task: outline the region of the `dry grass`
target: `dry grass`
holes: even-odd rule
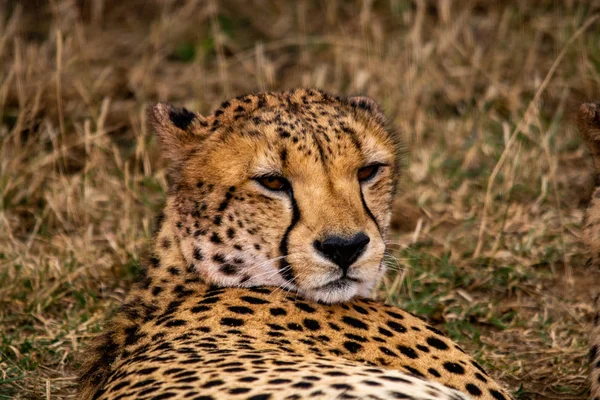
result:
[[[27,0],[27,8],[6,0],[0,3],[0,398],[63,398],[72,393],[81,345],[100,328],[107,311],[115,307],[138,268],[139,255],[147,248],[155,213],[164,199],[165,174],[143,112],[147,105],[160,99],[207,112],[229,96],[265,89],[314,86],[341,93],[365,92],[382,102],[404,135],[410,150],[399,198],[392,272],[382,287],[382,296],[432,320],[482,360],[494,376],[510,385],[518,398],[583,398],[586,387],[586,340],[592,296],[600,283],[600,273],[585,266],[586,256],[580,240],[583,209],[592,187],[591,161],[569,117],[579,102],[600,96],[600,23],[592,18],[600,12],[598,1],[346,1],[192,1]]]

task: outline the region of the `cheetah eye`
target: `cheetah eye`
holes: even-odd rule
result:
[[[358,171],[357,175],[360,182],[365,182],[371,179],[375,176],[376,176],[380,169],[383,165],[381,164],[373,164],[360,168]]]
[[[290,187],[290,183],[284,177],[277,176],[267,175],[269,176],[264,176],[252,178],[262,186],[269,190],[274,191],[287,191]]]

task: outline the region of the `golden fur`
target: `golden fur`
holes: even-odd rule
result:
[[[399,143],[376,104],[367,98],[340,99],[318,91],[299,89],[287,92],[252,95],[227,102],[210,118],[161,104],[154,107],[150,115],[171,164],[171,182],[164,219],[155,240],[152,257],[125,302],[96,341],[81,379],[81,398],[254,398],[367,398],[460,399],[470,395],[479,399],[504,400],[511,396],[451,340],[416,317],[399,309],[359,297],[367,297],[383,272],[384,239],[398,173]],[[314,243],[329,235],[347,236],[364,231],[371,238],[365,250],[343,274],[335,264],[318,253]],[[271,191],[255,180],[263,176],[281,176],[291,183],[285,191]],[[382,166],[369,180],[356,179],[362,167],[375,164]]]

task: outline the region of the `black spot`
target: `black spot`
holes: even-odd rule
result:
[[[249,397],[247,400],[267,400],[271,398],[271,394],[265,393],[267,394],[260,394]]]
[[[380,327],[379,326],[378,331],[379,333],[383,335],[388,337],[392,337],[393,335],[393,333],[384,328]]]
[[[419,357],[415,350],[411,348],[406,346],[398,345],[397,348],[402,354],[412,359],[416,359]]]
[[[212,232],[212,234],[210,238],[210,241],[216,244],[221,244],[222,242],[221,238],[220,237],[216,232]]]
[[[452,373],[459,375],[463,375],[465,372],[464,368],[459,364],[458,363],[450,362],[445,362],[443,365],[446,370]]]
[[[368,315],[368,311],[362,307],[361,307],[357,305],[353,305],[353,308],[358,312],[361,314],[366,315]]]
[[[237,274],[238,270],[238,267],[232,264],[226,263],[224,264],[223,264],[219,267],[219,271],[225,275],[227,275],[229,276]]]
[[[411,373],[418,377],[425,378],[425,376],[418,370],[410,366],[405,365],[404,368]]]
[[[172,292],[178,295],[178,297],[186,297],[194,293],[194,291],[189,289],[187,289],[183,286],[185,285],[177,285]]]
[[[443,337],[445,335],[442,332],[437,329],[432,327],[428,325],[426,325],[426,329],[430,330],[432,332],[436,333],[438,335]]]
[[[233,388],[228,391],[229,394],[241,394],[249,392],[252,389],[248,388],[244,388],[242,387],[240,388]]]
[[[245,302],[251,304],[267,304],[270,302],[269,301],[255,297],[251,296],[241,296],[240,299]],[[252,288],[255,289],[257,288]]]
[[[186,130],[195,118],[195,114],[192,112],[184,108],[171,108],[169,111],[169,117],[172,123],[177,127],[182,130]]]
[[[279,129],[279,136],[282,138],[289,138],[291,136],[289,132],[287,130],[283,129]]]
[[[233,196],[231,192],[227,192],[229,193],[226,193],[225,198],[220,204],[218,208],[218,211],[221,212],[225,210],[228,206],[230,201],[233,197]]]
[[[268,381],[267,383],[269,384],[273,384],[277,385],[280,384],[284,384],[292,382],[290,379],[279,378],[277,379],[273,379]]]
[[[157,370],[158,370],[158,367],[149,367],[151,368],[147,368],[139,370],[135,373],[138,375],[148,375]],[[114,391],[114,388],[113,389]]]
[[[363,346],[359,343],[352,341],[347,341],[343,343],[343,345],[346,349],[352,353],[356,353],[361,350],[362,350]]]
[[[352,340],[363,343],[368,341],[367,340],[365,337],[358,335],[347,333],[344,336]]]
[[[447,344],[443,341],[434,337],[428,337],[426,340],[429,345],[437,349],[442,350],[446,350],[449,348]]]
[[[404,333],[407,331],[405,327],[401,324],[398,323],[394,321],[389,321],[388,320],[387,325],[395,331],[399,333]]]
[[[342,319],[343,322],[355,328],[360,329],[366,330],[368,329],[368,325],[367,325],[361,321],[352,317],[344,316]]]
[[[389,349],[383,346],[380,346],[379,349],[381,352],[389,356],[397,357],[397,354],[392,351]]]
[[[272,292],[269,288],[263,287],[253,287],[248,289],[249,291],[262,294],[266,294],[268,295],[272,293]],[[263,304],[262,302],[261,304]]]
[[[231,227],[227,229],[227,236],[229,239],[233,239],[235,236],[235,230]]]
[[[234,318],[223,318],[220,320],[220,324],[225,326],[234,327],[244,326],[244,322],[242,319]]]
[[[167,238],[164,238],[161,243],[161,246],[165,249],[169,249],[171,245],[171,241]]]
[[[341,331],[341,328],[337,325],[335,323],[331,323],[330,321],[329,325],[331,328],[332,329],[336,331]]]
[[[158,286],[155,286],[152,290],[152,295],[156,296],[157,295],[163,290],[162,287]]]
[[[145,336],[147,335],[143,334],[139,334],[139,327],[137,326],[131,326],[124,329],[125,335],[126,335],[125,344],[127,346],[134,344],[140,339]]]
[[[313,384],[309,382],[300,381],[292,385],[292,387],[302,389],[308,389],[313,387]]]
[[[215,225],[220,226],[222,222],[222,216],[220,215],[216,215],[213,221],[214,226]]]
[[[201,261],[205,258],[204,257],[202,253],[201,249],[196,247],[193,252],[193,258],[199,261]]]
[[[207,311],[211,309],[211,307],[203,305],[199,305],[191,308],[190,310],[192,313],[196,313],[203,312]]]
[[[151,264],[154,268],[158,268],[160,265],[160,259],[158,257],[154,256],[151,256],[149,260]]]
[[[178,268],[173,266],[170,266],[168,270],[170,274],[176,276],[177,274],[178,276],[180,272]]]
[[[213,380],[206,382],[203,386],[202,384],[201,388],[210,388],[220,386],[224,384],[224,381],[223,381],[219,379],[215,380]]]
[[[479,373],[475,373],[475,377],[479,380],[485,383],[487,383],[487,379],[482,375]]]
[[[227,308],[234,313],[241,314],[254,314],[253,310],[247,307],[243,306],[232,306]]]
[[[306,318],[305,320],[304,318],[303,324],[306,328],[312,331],[314,331],[320,329],[320,325],[319,322],[313,319],[310,319]]]
[[[174,319],[176,320],[171,320],[167,322],[166,321],[165,327],[175,327],[182,326],[186,325],[187,322],[184,320],[178,319]]]
[[[465,387],[468,392],[472,395],[476,396],[480,396],[482,393],[482,391],[475,385],[471,383],[467,383]]]
[[[246,376],[238,379],[238,381],[243,382],[253,382],[259,379],[259,378],[251,376]]]
[[[286,149],[282,149],[280,153],[280,158],[282,162],[285,162],[287,158],[287,151]]]
[[[296,302],[295,305],[297,308],[308,313],[314,313],[316,310],[308,304],[300,302]]]
[[[118,384],[117,384],[111,389],[113,392],[117,392],[119,390],[125,387],[130,385],[132,383],[129,381],[123,381]]]
[[[488,375],[481,365],[479,365],[476,361],[472,360],[471,361],[472,365],[476,367],[483,375],[488,376]]]
[[[224,255],[220,253],[217,253],[212,257],[213,261],[214,261],[218,263],[224,263],[225,261],[225,257]]]
[[[435,377],[440,377],[441,375],[437,370],[433,368],[429,368],[428,370],[429,374]]]
[[[386,311],[386,313],[394,318],[402,320],[403,318],[404,320],[404,316],[398,313],[391,311]]]
[[[278,331],[283,331],[287,330],[282,326],[277,324],[268,323],[267,325],[272,329]]]
[[[430,352],[430,349],[426,346],[419,344],[416,345],[417,349],[418,349],[423,352],[428,353]]]
[[[506,400],[506,397],[501,393],[496,390],[492,389],[489,389],[489,393],[497,400]]]
[[[217,303],[220,299],[219,297],[215,296],[213,297],[207,297],[197,303],[198,305],[205,304],[213,304]]]
[[[271,308],[270,310],[270,314],[274,316],[283,316],[287,315],[287,312],[282,308]]]
[[[332,384],[331,387],[337,390],[352,390],[352,386],[348,384],[338,383],[340,384]]]
[[[328,371],[324,373],[324,375],[329,376],[335,377],[344,376],[348,376],[348,374],[344,372],[340,371]],[[313,379],[309,379],[310,377],[304,377],[304,379],[311,380],[321,380],[317,377],[312,377]],[[316,379],[313,378],[318,378]]]

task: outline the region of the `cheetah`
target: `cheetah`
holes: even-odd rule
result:
[[[596,266],[600,265],[600,181],[598,180],[600,169],[600,102],[594,103],[585,103],[580,106],[577,117],[577,125],[588,147],[593,159],[596,173],[597,174],[596,187],[593,193],[586,211],[584,219],[583,238],[585,244],[590,252],[592,265]],[[595,303],[596,313],[589,341],[590,345],[589,359],[590,363],[591,399],[600,400],[600,301],[596,298]]]
[[[368,299],[385,270],[383,258],[393,196],[397,185],[402,147],[398,136],[374,100],[366,97],[341,98],[310,88],[243,96],[226,102],[209,117],[160,103],[151,108],[149,115],[169,164],[169,189],[163,215],[147,264],[121,306],[91,346],[80,380],[80,399],[217,399],[221,398],[270,399],[338,398],[467,399],[507,400],[512,397],[479,364],[442,333],[406,311]]]

